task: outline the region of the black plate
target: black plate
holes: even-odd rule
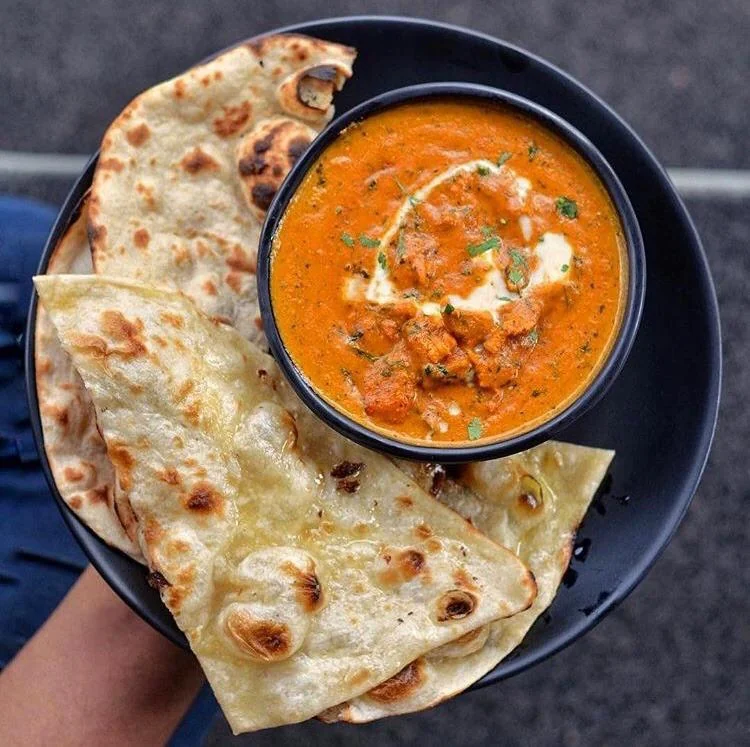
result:
[[[337,110],[343,111],[383,91],[412,84],[441,80],[467,81],[494,86],[530,98],[562,116],[593,141],[621,179],[636,212],[646,247],[648,274],[646,304],[638,338],[625,368],[604,400],[560,436],[573,442],[617,449],[606,491],[595,500],[579,533],[589,550],[585,562],[576,560],[548,614],[537,622],[520,648],[477,684],[488,684],[521,671],[566,646],[599,621],[635,587],[666,546],[687,509],[705,466],[716,422],[721,380],[721,358],[718,307],[704,252],[690,218],[665,172],[629,127],[591,92],[552,65],[511,45],[478,33],[425,21],[380,17],[358,17],[307,23],[285,29],[355,46],[360,51],[352,78],[337,99]],[[44,455],[34,382],[33,337],[36,297],[30,309],[26,354],[28,392],[35,436],[46,475],[67,522],[95,566],[128,604],[175,643],[187,645],[156,592],[146,585],[144,568],[100,541],[62,504]],[[42,258],[39,273],[44,272],[53,247],[69,222],[81,195],[90,186],[94,163],[88,165],[62,209]]]

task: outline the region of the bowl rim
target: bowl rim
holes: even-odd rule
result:
[[[632,348],[643,312],[646,286],[645,249],[638,221],[626,192],[613,169],[591,141],[563,118],[531,100],[498,88],[465,82],[434,82],[408,86],[391,90],[364,101],[331,121],[291,169],[269,207],[260,235],[257,266],[258,298],[263,327],[273,355],[289,383],[306,406],[317,416],[342,435],[361,445],[399,458],[446,463],[456,463],[487,460],[520,452],[548,440],[570,425],[601,400],[619,375]],[[270,290],[270,280],[274,237],[287,207],[307,173],[327,147],[349,126],[377,113],[408,103],[441,98],[463,98],[491,105],[508,107],[536,120],[571,146],[589,165],[603,184],[620,219],[627,257],[628,283],[625,307],[618,332],[604,362],[587,387],[559,413],[528,430],[505,439],[488,440],[472,445],[450,446],[442,444],[430,445],[399,440],[359,422],[327,401],[314,387],[296,364],[284,344],[276,322]]]

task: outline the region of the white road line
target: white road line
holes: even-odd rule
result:
[[[0,150],[0,176],[75,177],[80,173],[88,160],[89,156],[45,153],[32,153]]]
[[[695,198],[750,198],[750,170],[670,168],[668,172],[675,185],[683,196]],[[0,150],[0,177],[66,177],[73,178],[81,172],[89,157],[84,155],[18,152]]]
[[[675,185],[682,195],[686,197],[720,197],[743,198],[750,197],[750,171],[746,170],[711,169],[672,168],[667,170]]]

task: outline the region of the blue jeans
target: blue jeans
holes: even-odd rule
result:
[[[43,477],[31,431],[24,387],[23,336],[32,283],[42,249],[57,212],[52,207],[31,200],[0,196],[0,670],[4,667],[47,618],[87,564],[85,557],[65,525]],[[178,746],[199,744],[210,727],[218,707],[207,686],[199,696],[170,743]]]

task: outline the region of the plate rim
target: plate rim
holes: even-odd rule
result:
[[[468,688],[472,690],[490,685],[524,671],[566,648],[595,626],[627,597],[645,577],[665,550],[679,527],[692,501],[708,462],[718,420],[723,374],[721,323],[717,295],[707,256],[698,232],[684,202],[662,165],[627,121],[587,86],[551,62],[517,45],[481,31],[430,19],[392,15],[364,14],[315,19],[266,30],[250,38],[258,38],[272,34],[297,33],[313,35],[319,27],[342,27],[358,24],[371,26],[381,24],[407,26],[472,38],[521,56],[554,74],[566,86],[586,95],[622,128],[648,161],[652,175],[670,201],[686,232],[691,235],[707,309],[709,334],[704,343],[713,364],[707,384],[706,408],[693,461],[660,532],[605,599],[592,612],[529,651],[519,648]],[[114,553],[134,563],[127,555],[108,545],[89,529],[64,502],[55,483],[45,451],[36,388],[34,352],[36,315],[38,300],[37,292],[32,288],[25,332],[24,354],[26,395],[33,434],[45,478],[65,522],[92,564],[118,596],[145,621],[174,643],[184,648],[187,644],[185,637],[177,628],[145,609],[134,589],[110,573],[111,563],[105,556]],[[90,184],[99,150],[87,163],[62,204],[41,255],[36,274],[45,273],[54,246],[69,223],[76,206]]]

